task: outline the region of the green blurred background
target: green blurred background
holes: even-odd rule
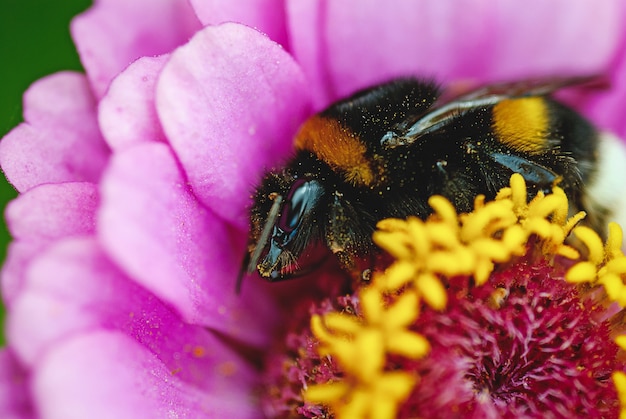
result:
[[[81,70],[80,63],[69,33],[69,23],[72,17],[84,10],[91,4],[91,0],[0,0],[0,137],[3,136],[22,120],[22,94],[32,82],[48,74],[63,70]],[[7,202],[17,195],[14,190],[1,175],[0,186],[0,203],[3,213]],[[0,226],[0,260],[4,260],[9,236],[3,220]],[[3,326],[0,330],[0,347],[4,342]],[[0,318],[4,326],[4,311],[0,305]]]

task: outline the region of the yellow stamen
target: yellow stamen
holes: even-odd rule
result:
[[[619,402],[620,400],[621,409],[619,419],[626,419],[626,374],[618,371],[613,373],[612,377],[617,391]]]
[[[565,277],[568,282],[577,283],[587,282],[591,282],[596,279],[597,273],[596,265],[590,262],[583,261],[578,263],[574,266],[568,270]]]
[[[584,226],[580,226],[573,230],[573,234],[585,244],[589,251],[588,260],[595,265],[601,264],[604,258],[604,250],[602,240],[596,232],[589,228]]]
[[[588,249],[588,260],[582,260],[570,268],[566,274],[565,279],[570,282],[577,283],[587,282],[593,285],[597,284],[603,286],[609,300],[617,303],[622,307],[626,307],[626,257],[622,251],[622,229],[615,223],[609,223],[609,237],[604,245],[599,235],[594,231],[587,227],[582,226],[574,228],[572,232]]]
[[[434,274],[425,273],[418,276],[416,282],[415,280],[416,289],[422,296],[426,303],[435,309],[442,310],[445,306],[447,302],[447,295],[445,289],[438,278]]]
[[[311,329],[318,341],[319,354],[332,357],[344,373],[343,381],[310,386],[303,392],[307,402],[328,405],[337,418],[393,418],[400,404],[409,396],[419,378],[409,373],[389,370],[388,355],[417,359],[428,355],[430,344],[425,337],[411,330],[418,318],[421,304],[425,304],[437,310],[445,310],[448,294],[441,279],[468,275],[478,287],[487,282],[497,263],[504,263],[525,253],[530,236],[537,238],[544,253],[563,256],[573,260],[580,258],[579,251],[563,243],[571,232],[588,248],[588,258],[579,262],[569,269],[565,277],[568,282],[601,284],[611,300],[626,307],[626,256],[621,252],[622,230],[615,224],[611,224],[606,244],[588,227],[575,227],[586,216],[582,211],[567,219],[569,204],[563,189],[554,186],[552,194],[538,193],[529,203],[525,181],[521,175],[515,173],[510,180],[510,187],[501,189],[493,202],[485,202],[484,196],[476,197],[474,212],[459,215],[452,204],[441,196],[432,196],[429,201],[434,213],[425,221],[411,216],[407,220],[389,219],[379,221],[373,241],[396,260],[384,271],[374,273],[371,284],[359,290],[360,314],[334,313],[311,317]],[[613,377],[622,405],[626,405],[626,374],[615,373]],[[626,336],[619,336],[615,342],[626,350]]]
[[[615,338],[615,341],[616,343],[621,349],[626,350],[626,335],[620,335]]]
[[[622,247],[623,239],[623,235],[621,227],[617,223],[611,222],[609,225],[609,233],[606,245],[606,252],[611,259],[616,258],[623,256]]]

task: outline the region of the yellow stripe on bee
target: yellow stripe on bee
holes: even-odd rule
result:
[[[302,127],[295,140],[295,147],[298,149],[311,151],[334,170],[343,172],[347,182],[354,185],[371,186],[374,181],[374,171],[366,155],[366,147],[352,131],[342,125],[336,120],[313,115]]]
[[[493,112],[493,129],[496,134],[499,141],[518,151],[534,154],[542,153],[547,148],[548,144],[547,137],[549,129],[549,121],[548,108],[545,100],[541,97],[527,97],[523,98],[507,99],[494,105]]]

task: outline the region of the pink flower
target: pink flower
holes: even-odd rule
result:
[[[419,380],[398,409],[396,418],[459,418],[618,417],[619,407],[615,389],[611,380],[611,372],[626,369],[626,364],[616,356],[617,348],[610,337],[609,321],[603,321],[604,309],[590,298],[582,297],[574,286],[563,279],[563,265],[550,266],[541,254],[529,254],[504,267],[491,277],[487,286],[473,287],[467,277],[452,278],[447,289],[448,304],[444,310],[435,310],[423,304],[418,318],[411,323],[410,329],[427,338],[431,351],[424,358],[415,360],[396,355],[388,357],[387,368],[415,373]],[[329,413],[328,407],[318,403],[304,403],[301,383],[322,385],[340,382],[351,374],[340,367],[335,353],[320,355],[320,341],[311,331],[308,323],[311,314],[326,315],[339,312],[355,313],[362,319],[365,305],[357,294],[330,298],[294,314],[283,348],[271,351],[264,376],[268,396],[263,399],[264,410],[276,418],[321,417]]]
[[[602,127],[626,135],[623,113],[626,84],[619,75],[626,64],[623,2],[616,0],[593,4],[586,1],[526,1],[523,7],[482,2],[465,11],[452,1],[340,2],[250,0],[243,2],[164,0],[102,0],[74,20],[71,30],[87,74],[59,73],[36,82],[24,95],[24,121],[0,142],[0,161],[3,171],[21,195],[7,208],[7,219],[14,238],[2,275],[2,294],[9,313],[7,331],[10,347],[0,352],[0,417],[260,417],[258,385],[263,353],[272,345],[290,308],[302,304],[302,284],[267,285],[257,278],[247,278],[241,297],[233,291],[246,240],[248,196],[264,170],[288,155],[296,128],[312,113],[356,89],[400,75],[432,76],[443,82],[458,80],[484,81],[551,75],[600,74],[614,81],[611,90],[581,96],[575,105]]]

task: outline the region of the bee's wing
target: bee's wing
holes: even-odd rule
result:
[[[455,100],[434,109],[406,128],[402,126],[398,129],[389,130],[381,139],[381,145],[386,148],[394,148],[400,146],[407,146],[424,136],[442,129],[454,121],[459,117],[470,111],[495,104],[507,98],[507,96],[495,95],[488,95],[490,96]]]
[[[515,82],[494,84],[478,88],[461,94],[456,90],[452,100],[450,93],[444,93],[435,103],[429,112],[410,124],[400,124],[394,129],[388,131],[381,139],[381,145],[386,148],[409,146],[417,140],[424,136],[443,129],[467,113],[477,109],[492,106],[504,100],[518,97],[547,95],[563,88],[573,86],[591,86],[596,87],[605,81],[597,77],[573,77],[565,78],[533,79]],[[558,176],[546,167],[521,156],[507,155],[500,153],[492,153],[488,156],[496,163],[522,175],[529,183],[549,184],[556,180]]]
[[[606,80],[597,76],[533,79],[520,81],[487,85],[459,94],[459,89],[452,89],[444,92],[433,105],[429,112],[410,124],[402,123],[385,134],[381,140],[381,146],[390,148],[410,144],[425,135],[441,129],[445,127],[467,112],[487,106],[492,106],[503,100],[517,97],[534,96],[544,96],[566,87],[579,86],[598,88],[607,85]]]

